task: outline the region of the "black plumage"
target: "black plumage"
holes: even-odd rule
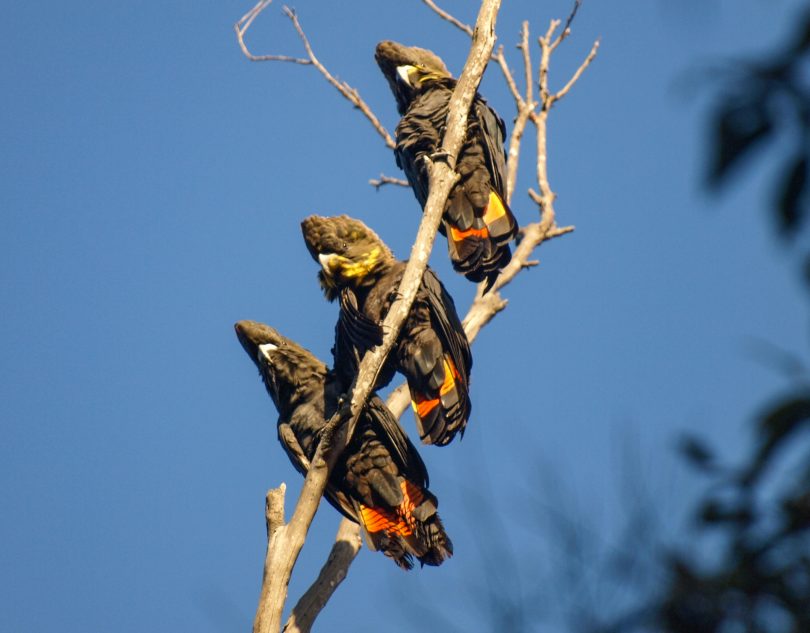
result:
[[[469,114],[466,135],[455,167],[461,178],[451,191],[444,211],[441,229],[447,238],[449,255],[455,269],[474,282],[486,280],[488,290],[500,271],[511,259],[510,241],[517,235],[518,225],[506,202],[505,188],[506,156],[504,148],[505,128],[503,121],[477,92]],[[393,92],[402,118],[397,126],[395,155],[398,166],[403,169],[418,201],[423,209],[428,197],[428,173],[426,160],[439,151],[445,131],[450,99],[456,84],[441,59],[429,50],[406,46],[390,41],[383,41],[377,45],[375,57]]]
[[[376,395],[372,395],[361,414],[354,435],[333,469],[324,495],[329,502],[345,516],[363,526],[369,546],[392,558],[402,568],[411,569],[413,556],[423,564],[438,565],[452,555],[452,544],[437,513],[438,500],[428,489],[428,473],[418,453],[386,406]],[[298,471],[305,475],[317,448],[320,433],[329,418],[336,412],[343,387],[336,375],[308,351],[264,324],[251,321],[240,321],[234,326],[241,344],[258,368],[265,385],[279,412],[278,429],[280,442]]]
[[[398,369],[407,379],[420,436],[424,443],[443,445],[449,443],[458,432],[463,433],[470,414],[469,379],[472,361],[469,345],[453,301],[433,271],[427,268],[413,305],[393,350],[378,376],[376,389],[388,384]],[[353,380],[364,352],[382,342],[382,323],[393,301],[407,263],[397,260],[378,236],[362,222],[347,216],[329,217],[311,216],[302,222],[302,230],[310,253],[321,265],[319,280],[329,301],[339,297],[340,309],[334,348],[335,370],[348,385]]]

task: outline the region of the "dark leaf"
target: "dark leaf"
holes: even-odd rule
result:
[[[810,491],[805,490],[795,495],[782,500],[782,510],[785,516],[788,531],[800,531],[810,529]]]
[[[760,445],[756,455],[750,467],[743,477],[743,483],[750,484],[759,476],[776,448],[798,428],[804,423],[810,422],[810,397],[804,395],[783,401],[773,409],[764,414],[760,422]]]
[[[783,169],[783,178],[778,187],[778,201],[777,206],[779,226],[786,236],[791,236],[799,230],[803,218],[807,211],[808,201],[808,159],[806,154],[803,153],[790,159]]]
[[[798,56],[807,51],[810,50],[810,12],[805,14],[805,15],[799,26],[796,40],[793,47],[793,54]]]
[[[747,96],[743,99],[735,96],[727,97],[714,114],[714,154],[709,168],[708,183],[711,188],[721,186],[733,168],[739,164],[741,158],[748,154],[771,134],[773,126],[766,99],[766,90],[761,90],[752,96]]]
[[[715,470],[714,457],[714,453],[703,440],[693,435],[686,435],[681,438],[678,448],[681,453],[688,461],[692,466],[704,472],[712,472]]]
[[[774,443],[781,441],[786,435],[790,433],[801,423],[810,421],[810,396],[805,395],[784,401],[775,408],[764,415],[760,424],[760,429],[767,442]]]
[[[730,523],[744,525],[749,525],[753,519],[753,511],[747,504],[737,505],[722,504],[716,500],[710,499],[703,503],[700,509],[699,520],[706,524],[711,524]]]

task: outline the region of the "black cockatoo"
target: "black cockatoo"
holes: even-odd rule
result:
[[[451,298],[433,271],[427,268],[410,313],[403,326],[394,348],[378,376],[376,387],[381,388],[390,382],[397,369],[407,378],[420,436],[424,443],[442,445],[449,443],[458,431],[463,432],[470,413],[469,382],[472,359],[468,341]],[[382,323],[393,301],[407,263],[397,260],[383,241],[363,223],[347,216],[330,217],[310,216],[302,222],[303,235],[310,253],[321,266],[318,278],[328,300],[341,299],[334,350],[335,370],[346,384],[351,384],[364,352],[382,342]]]
[[[469,114],[466,136],[458,156],[456,169],[461,178],[451,191],[444,211],[441,229],[447,238],[450,258],[455,269],[474,282],[486,280],[486,290],[490,287],[500,271],[512,258],[509,243],[517,235],[518,225],[505,200],[506,155],[504,150],[505,128],[503,121],[481,96],[476,93]],[[395,155],[398,166],[403,169],[418,201],[424,209],[428,196],[428,172],[425,160],[439,151],[445,131],[450,99],[456,83],[440,58],[429,50],[405,46],[389,40],[377,44],[375,57],[393,92],[402,118],[397,126]]]
[[[382,552],[404,569],[412,568],[412,557],[416,557],[422,564],[439,565],[452,555],[452,544],[437,513],[438,500],[428,489],[428,476],[424,463],[388,408],[376,395],[372,395],[361,414],[351,441],[339,458],[330,476],[325,493],[329,502],[345,516],[361,525],[371,548]],[[320,432],[337,409],[343,388],[336,375],[308,351],[264,324],[251,321],[239,321],[235,326],[239,341],[254,362],[279,413],[278,426],[279,440],[298,471],[305,475],[317,448]]]

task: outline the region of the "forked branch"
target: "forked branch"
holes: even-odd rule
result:
[[[385,336],[382,344],[364,355],[351,390],[352,394],[348,409],[335,415],[327,424],[309,469],[294,513],[289,523],[276,528],[269,540],[260,601],[254,626],[254,633],[278,632],[291,573],[326,485],[331,467],[350,440],[360,412],[372,390],[381,367],[396,339],[413,302],[427,264],[448,195],[459,176],[449,165],[454,165],[466,132],[468,113],[481,78],[491,55],[495,40],[494,27],[501,0],[484,0],[479,13],[469,56],[450,101],[447,125],[440,154],[446,158],[429,165],[429,194],[413,248],[394,301],[383,322]]]
[[[267,55],[254,55],[248,48],[244,40],[245,34],[256,18],[265,8],[271,4],[272,0],[261,0],[238,21],[234,24],[234,28],[239,46],[243,53],[250,61],[259,62],[270,61],[289,62],[304,65],[312,65],[311,60],[292,56],[271,54]]]
[[[360,550],[361,546],[361,539],[358,525],[344,517],[340,523],[334,544],[327,559],[316,580],[304,594],[293,608],[290,616],[283,629],[285,633],[307,633],[311,628],[317,616],[327,603],[339,585],[347,576],[349,567]]]
[[[539,100],[535,103],[528,21],[522,24],[520,45],[526,87],[521,93],[501,47],[493,55],[494,25],[500,0],[484,0],[474,30],[437,6],[433,0],[422,0],[434,12],[473,38],[471,51],[452,98],[441,155],[448,157],[429,167],[429,195],[412,253],[395,301],[382,325],[386,334],[383,345],[364,356],[347,410],[327,423],[290,523],[283,524],[283,488],[273,496],[274,511],[268,510],[268,548],[261,598],[253,631],[258,632],[278,631],[290,575],[321,497],[332,466],[350,438],[359,413],[371,391],[384,358],[391,349],[421,281],[449,191],[458,178],[452,169],[466,130],[467,114],[478,84],[488,61],[497,62],[518,110],[509,144],[506,195],[509,203],[514,192],[522,140],[529,121],[536,127],[537,184],[540,194],[529,188],[529,197],[539,206],[540,220],[524,226],[520,242],[509,265],[503,268],[492,289],[484,296],[481,287],[463,322],[469,341],[508,303],[498,293],[521,271],[538,263],[531,259],[534,250],[545,241],[572,231],[573,227],[557,227],[554,207],[555,195],[548,182],[546,128],[550,108],[569,92],[596,56],[599,42],[595,42],[587,58],[558,92],[548,90],[548,72],[551,55],[570,33],[570,28],[581,1],[577,0],[561,32],[553,38],[561,22],[554,19],[539,41],[541,52],[537,75]],[[334,78],[316,57],[295,13],[287,7],[283,9],[304,44],[307,59],[281,55],[252,55],[243,39],[252,22],[273,0],[262,0],[234,26],[242,53],[252,61],[282,61],[315,66],[325,79],[366,116],[388,147],[394,148],[394,141],[353,87]],[[359,526],[343,520],[335,547],[348,540],[354,544],[343,557],[330,557],[318,580],[299,602],[284,629],[291,631],[306,631],[347,570],[359,547]],[[389,397],[389,407],[400,417],[409,403],[407,388],[403,384]],[[372,185],[407,184],[404,180],[383,176]]]
[[[317,58],[294,10],[284,5],[282,11],[290,20],[305,48],[308,58],[304,59],[281,55],[254,55],[248,49],[244,41],[245,34],[257,16],[271,4],[273,0],[261,0],[233,26],[240,46],[246,57],[252,61],[271,61],[292,62],[301,64],[312,65],[318,70],[330,85],[337,89],[339,93],[352,103],[369,121],[388,147],[393,149],[395,145],[393,138],[360,95],[358,91],[346,82],[336,79]]]

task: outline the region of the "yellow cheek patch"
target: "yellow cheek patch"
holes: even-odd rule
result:
[[[340,271],[341,275],[347,278],[361,278],[365,276],[369,273],[380,258],[381,250],[379,247],[374,247],[366,256],[362,261],[356,262],[340,257],[335,259]]]

